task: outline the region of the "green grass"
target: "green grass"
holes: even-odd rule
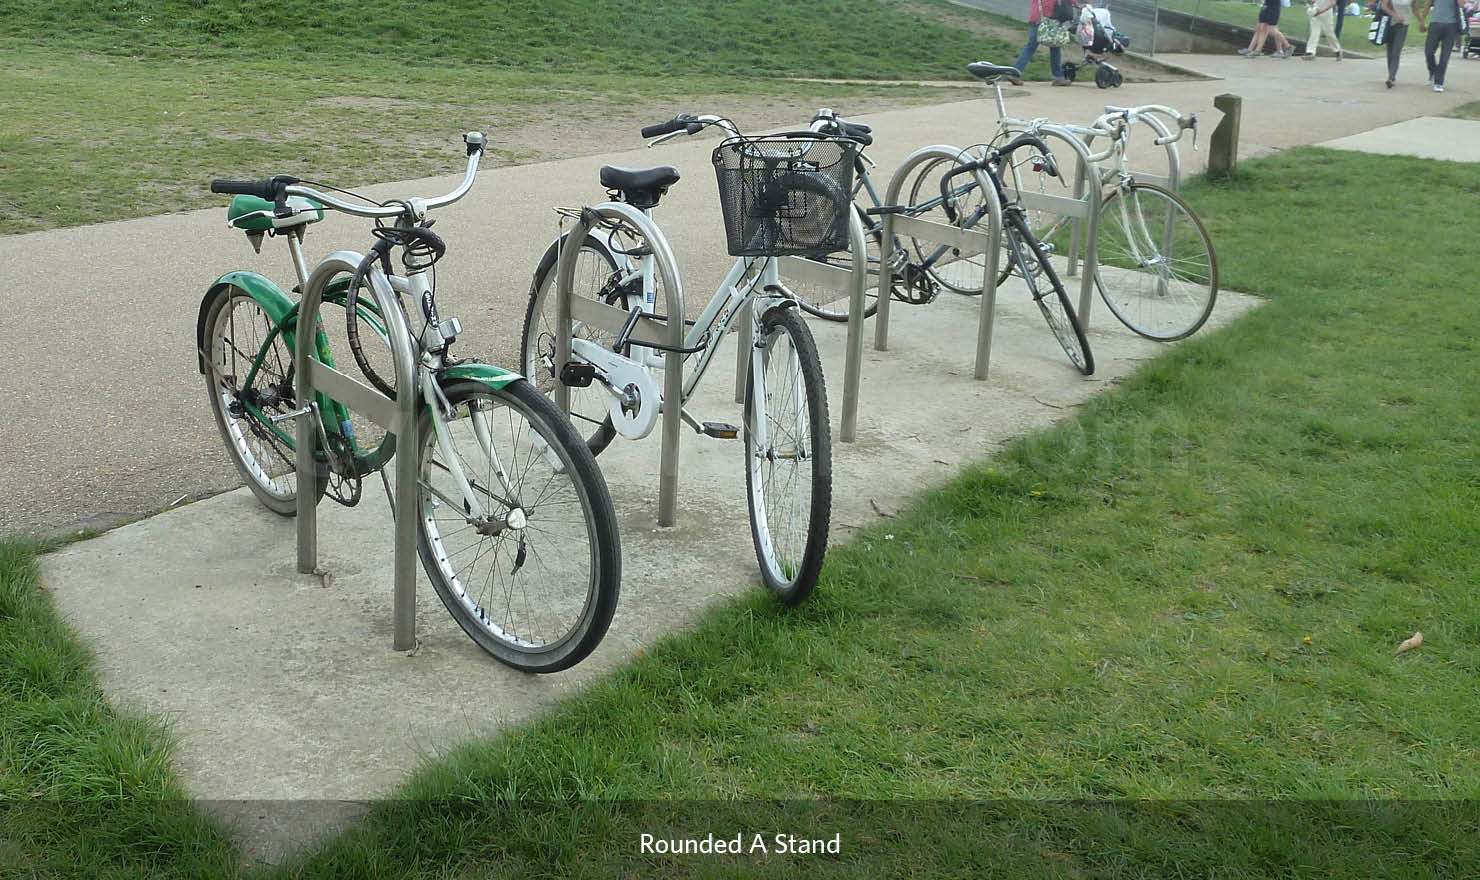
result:
[[[835,107],[850,97],[940,101],[978,96],[981,89],[964,71],[965,58],[919,47],[968,45],[989,57],[1009,57],[1018,47],[935,19],[961,12],[938,1],[818,0],[802,6],[757,0],[714,2],[399,0],[371,4],[296,0],[247,6],[225,0],[56,0],[0,0],[0,235],[219,204],[204,187],[212,176],[258,177],[287,172],[344,186],[454,172],[459,133],[475,128],[489,133],[492,159],[500,165],[556,158],[547,147],[520,137],[521,126],[555,118],[605,131],[629,123],[634,147],[639,127],[681,112],[727,112],[735,97],[795,98],[801,107],[818,100]],[[961,92],[891,84],[895,80],[959,80]],[[794,81],[804,77],[879,80],[879,85],[823,85]],[[1030,64],[1029,77],[1047,78],[1046,61]],[[555,153],[567,156],[583,147],[569,142]]]
[[[1251,0],[1158,0],[1159,6],[1213,20],[1242,26],[1254,30],[1260,4]],[[1367,31],[1372,19],[1347,16],[1342,25],[1340,41],[1345,51],[1376,56],[1385,51],[1383,47],[1374,46],[1367,39]],[[1309,35],[1309,20],[1301,0],[1295,0],[1290,7],[1281,10],[1279,29],[1292,41],[1305,41]],[[1272,43],[1266,43],[1265,52],[1274,51]]]
[[[1480,666],[1480,474],[1473,437],[1480,392],[1468,378],[1480,310],[1446,249],[1396,241],[1393,232],[1436,222],[1431,207],[1403,197],[1414,189],[1453,193],[1440,220],[1459,229],[1480,223],[1480,171],[1470,165],[1305,148],[1243,164],[1230,182],[1186,185],[1217,243],[1225,287],[1265,293],[1269,303],[1230,327],[1179,344],[1057,428],[1028,436],[829,556],[817,595],[791,612],[758,594],[712,613],[696,630],[668,640],[526,728],[463,748],[429,766],[357,829],[270,872],[271,877],[636,876],[980,876],[988,865],[1003,876],[1473,876],[1480,868],[1480,754],[1474,736]],[[843,837],[844,854],[821,859],[659,857],[638,852],[638,837],[755,831]],[[160,873],[217,851],[213,830],[189,825],[157,842]],[[69,759],[52,749],[18,769],[8,791],[26,791]],[[124,863],[122,835],[88,850],[98,864]],[[56,848],[89,831],[74,823],[51,833]],[[50,852],[25,840],[9,847],[31,861]],[[1399,656],[1397,643],[1421,629],[1424,647]],[[10,741],[25,742],[37,725],[21,721]],[[108,712],[85,728],[126,723]],[[51,679],[45,659],[31,676]]]

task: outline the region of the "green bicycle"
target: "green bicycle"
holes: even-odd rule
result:
[[[391,495],[384,466],[407,444],[418,458],[417,547],[424,570],[451,615],[478,645],[497,659],[520,670],[554,673],[586,658],[604,636],[614,613],[621,578],[617,522],[607,487],[586,445],[551,401],[515,372],[449,355],[461,323],[437,313],[433,265],[447,252],[427,213],[464,197],[475,178],[486,140],[480,132],[466,134],[467,174],[459,187],[445,196],[376,202],[342,190],[284,175],[256,181],[214,180],[212,192],[233,194],[227,226],[244,232],[258,251],[265,235],[287,241],[298,283],[294,291],[343,310],[350,350],[361,372],[386,399],[408,392],[420,398],[414,437],[357,430],[348,406],[321,392],[300,401],[294,356],[300,303],[266,277],[249,271],[230,272],[213,282],[200,305],[197,352],[212,411],[231,459],[255,495],[273,512],[291,517],[304,490],[352,506],[361,499],[363,478],[378,471]],[[307,226],[322,219],[326,208],[377,221],[369,253],[334,252],[309,270],[302,249]],[[315,465],[311,487],[299,484],[293,420],[310,418]],[[335,366],[323,321],[316,326],[312,374]],[[393,332],[408,335],[413,363],[391,369]],[[406,299],[416,304],[422,329],[414,333]],[[337,190],[353,202],[305,185]],[[399,254],[403,274],[392,272],[394,255]],[[397,303],[387,315],[377,303]],[[403,375],[412,387],[396,387]]]

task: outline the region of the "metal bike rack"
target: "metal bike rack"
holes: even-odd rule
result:
[[[418,457],[416,453],[417,435],[418,365],[412,351],[411,336],[399,300],[382,272],[372,270],[366,275],[375,303],[385,324],[394,363],[396,399],[392,399],[356,379],[327,366],[315,357],[315,338],[321,323],[319,312],[325,287],[336,276],[354,273],[363,255],[341,250],[323,259],[314,269],[303,289],[296,326],[295,359],[297,400],[304,406],[315,405],[319,392],[360,413],[395,436],[397,444],[393,514],[395,529],[393,617],[393,648],[399,652],[415,648],[415,612]],[[316,419],[296,419],[297,524],[298,571],[311,574],[317,570],[317,537],[315,477]]]
[[[990,196],[985,199],[988,209],[988,223],[985,231],[962,229],[953,225],[890,213],[883,214],[882,238],[874,348],[887,351],[888,319],[894,273],[886,250],[892,249],[896,234],[902,233],[910,236],[953,246],[965,257],[984,252],[987,256],[978,329],[974,379],[985,379],[987,375],[994,315],[1002,216],[999,200]],[[971,158],[967,152],[947,145],[935,145],[918,149],[908,156],[892,177],[883,204],[897,205],[900,190],[915,168],[929,161],[945,160],[955,162]],[[984,192],[990,190],[990,184],[978,176],[978,184],[985,184]]]
[[[852,258],[852,269],[797,257],[779,257],[778,268],[783,276],[818,284],[848,294],[850,303],[845,357],[843,405],[839,436],[840,442],[854,442],[856,435],[858,396],[860,388],[863,345],[863,327],[868,264],[867,236],[858,213],[850,209],[850,251]],[[737,366],[737,399],[744,393],[739,381],[745,371],[743,354],[749,349],[750,322],[742,323],[742,364]]]
[[[580,245],[602,219],[628,223],[635,227],[653,249],[659,278],[665,295],[665,321],[639,321],[628,336],[633,343],[666,346],[663,395],[665,402],[682,401],[682,375],[684,331],[684,303],[679,273],[673,253],[649,215],[624,202],[609,202],[581,209],[567,235],[562,231],[556,278],[556,339],[555,364],[570,362],[571,319],[620,333],[630,317],[627,311],[587,298],[571,296],[576,260]],[[662,407],[658,525],[667,527],[676,523],[678,462],[682,406],[674,405]],[[569,413],[569,387],[556,381],[554,400],[561,412]],[[578,243],[573,248],[564,245],[570,242]]]

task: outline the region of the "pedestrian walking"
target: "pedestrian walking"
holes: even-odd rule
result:
[[[1058,20],[1055,14],[1057,2],[1063,2],[1070,11],[1073,5],[1067,0],[1029,0],[1028,33],[1028,42],[1021,51],[1013,66],[1023,72],[1038,48],[1040,28],[1044,22]],[[1050,68],[1054,86],[1067,86],[1071,83],[1064,75],[1061,48],[1056,46],[1049,46]],[[1074,17],[1071,10],[1069,18],[1064,21],[1072,21]]]
[[[1287,58],[1293,56],[1293,47],[1277,26],[1281,8],[1281,0],[1263,0],[1258,16],[1255,30],[1249,46],[1239,50],[1239,54],[1252,58],[1262,57],[1264,44],[1272,36],[1276,42],[1276,51],[1272,52],[1272,57]]]
[[[1409,21],[1413,15],[1412,0],[1380,0],[1380,10],[1390,17],[1387,29],[1387,40],[1386,44],[1388,76],[1385,87],[1391,89],[1394,85],[1399,66],[1400,57],[1409,27]]]
[[[1463,13],[1457,0],[1424,0],[1424,4],[1418,12],[1420,32],[1427,32],[1425,44],[1425,59],[1429,75],[1429,81],[1435,92],[1443,92],[1445,76],[1451,53],[1460,35]]]
[[[1307,11],[1310,17],[1309,30],[1304,58],[1312,61],[1316,56],[1319,43],[1323,35],[1328,38],[1337,60],[1343,60],[1343,50],[1335,29],[1335,10],[1341,6],[1341,0],[1307,0]]]

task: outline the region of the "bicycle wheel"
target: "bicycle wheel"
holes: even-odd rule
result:
[[[227,285],[216,288],[204,309],[204,332],[205,384],[216,424],[234,464],[258,499],[272,512],[285,516],[296,515],[298,485],[295,453],[290,441],[273,429],[290,438],[296,429],[292,419],[272,426],[270,416],[286,414],[298,408],[294,383],[294,352],[282,335],[272,336],[273,320],[245,290]],[[316,468],[315,498],[322,498],[327,485],[327,468]],[[262,362],[249,388],[242,388],[260,352]]]
[[[559,242],[551,245],[542,257],[535,272],[524,323],[521,347],[521,372],[542,392],[553,399],[560,369],[555,363],[555,342],[554,329],[557,315],[554,295]],[[642,290],[619,287],[618,265],[608,246],[592,236],[587,236],[576,259],[572,288],[574,294],[626,309],[637,303]],[[616,434],[610,415],[611,395],[599,381],[593,381],[588,387],[569,387],[569,416],[594,456],[608,446]],[[615,339],[616,334],[572,322],[574,337],[591,340],[608,348]]]
[[[981,214],[985,196],[973,175],[959,175],[951,180],[956,218],[953,222],[945,212],[940,190],[940,178],[959,163],[956,156],[943,156],[923,163],[911,179],[907,190],[911,216],[939,223],[962,226]],[[939,284],[955,292],[970,295],[979,295],[983,288],[986,253],[962,256],[959,250],[930,240],[908,237],[909,247],[921,263],[935,259],[927,270],[928,276]]]
[[[497,390],[479,382],[456,382],[442,388],[453,411],[447,425],[452,453],[487,515],[480,523],[465,515],[465,502],[429,415],[423,413],[419,427],[420,462],[418,548],[426,574],[453,618],[478,645],[501,662],[524,671],[554,673],[584,659],[603,638],[615,610],[620,580],[620,549],[616,520],[607,486],[589,451],[553,403],[522,379]]]
[[[1103,300],[1118,319],[1133,331],[1150,339],[1169,341],[1184,338],[1200,328],[1212,312],[1218,288],[1218,267],[1212,243],[1201,221],[1178,195],[1157,185],[1133,182],[1110,195],[1102,204],[1096,241],[1098,266],[1095,281]]]
[[[1082,327],[1059,278],[1037,239],[1028,227],[1021,211],[1011,209],[1005,219],[1004,238],[1017,266],[1032,268],[1024,276],[1030,295],[1039,307],[1052,331],[1069,359],[1082,374],[1089,375],[1094,371],[1093,357]]]
[[[1010,155],[1011,163],[1001,169],[1003,184],[1021,194],[1074,198],[1073,174],[1078,155],[1074,147],[1061,135],[1052,131],[1039,131],[1038,135],[1048,146],[1054,157],[1059,175],[1048,174],[1049,167],[1041,153],[1029,148],[1021,148]],[[1024,205],[1025,220],[1043,250],[1051,255],[1068,251],[1069,219],[1045,208]],[[1016,269],[1011,251],[1004,246],[1004,252],[999,260],[998,285],[1002,284]],[[1014,131],[999,136],[998,141],[1003,144],[1022,131]]]
[[[783,277],[783,283],[794,295],[799,306],[810,315],[826,320],[840,322],[847,321],[851,310],[851,303],[847,294],[832,287],[820,285],[813,282]],[[865,283],[865,318],[872,317],[877,309],[877,295],[879,264],[879,248],[880,232],[876,229],[867,233],[867,277]],[[852,270],[853,262],[851,249],[812,259],[823,264]],[[871,221],[865,221],[866,229]]]
[[[761,361],[752,363],[745,396],[745,428],[746,482],[752,535],[764,582],[787,606],[802,602],[814,589],[826,549],[830,518],[832,477],[827,401],[820,362],[813,338],[799,315],[788,306],[769,309],[761,318],[760,333],[752,357]]]

